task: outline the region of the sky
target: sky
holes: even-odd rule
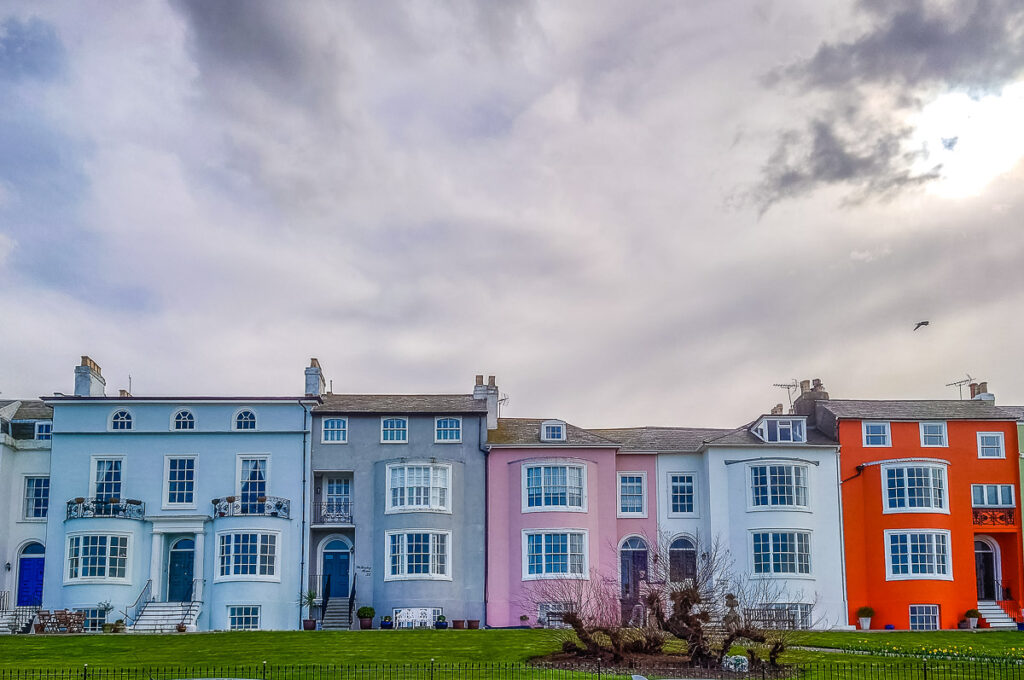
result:
[[[507,399],[502,415],[562,418],[587,428],[641,425],[739,426],[787,398],[777,383],[820,377],[833,398],[957,398],[949,383],[969,375],[987,381],[999,404],[1024,403],[1024,194],[1024,4],[1014,0],[709,1],[407,2],[0,2],[0,400],[72,391],[74,367],[84,353],[102,365],[109,395],[131,384],[134,395],[300,394],[309,357],[318,357],[335,392],[468,393],[476,373],[494,374]]]

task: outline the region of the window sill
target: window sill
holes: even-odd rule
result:
[[[747,506],[747,512],[753,512],[757,513],[762,512],[790,512],[813,513],[813,511],[807,506],[800,506],[781,505],[777,506]]]
[[[409,443],[408,440],[404,440],[406,441],[380,441],[380,444],[387,445],[405,445]]]
[[[954,580],[952,574],[942,575],[903,574],[895,575],[887,572],[886,577],[886,581],[912,581],[916,580],[929,581],[947,581],[951,582]]]
[[[699,519],[700,515],[696,512],[672,512],[670,511],[666,513],[667,517],[671,519]]]
[[[922,514],[945,515],[950,515],[950,510],[947,508],[942,509],[928,508],[883,508],[883,514]]]
[[[648,519],[648,513],[644,512],[640,513],[618,512],[616,516],[617,518],[628,519]]]
[[[522,508],[522,513],[557,512],[582,513],[587,513],[587,507],[578,508],[576,507],[560,506],[526,507],[525,507]]]
[[[452,514],[452,510],[450,508],[446,509],[438,508],[427,508],[411,507],[407,508],[404,507],[400,508],[389,508],[385,510],[385,515],[399,514],[416,513]]]
[[[87,577],[86,578],[64,579],[63,584],[67,586],[80,585],[132,585],[132,582],[126,578]]]
[[[214,583],[240,582],[255,582],[278,583],[282,580],[277,576],[272,577],[268,576],[246,575],[232,575],[230,576],[216,576],[214,579]]]
[[[522,581],[564,580],[589,580],[589,576],[585,574],[578,574],[558,573],[556,574],[527,574],[522,576]]]
[[[384,580],[386,582],[399,581],[445,581],[450,582],[454,580],[451,576],[429,575],[424,575],[418,574],[416,575],[385,575]]]
[[[749,578],[762,580],[775,579],[786,579],[809,580],[816,580],[817,576],[813,573],[809,574],[789,573],[766,573],[760,574],[752,573]]]
[[[332,441],[321,440],[320,444],[325,445],[348,445],[348,440],[342,441],[330,440]]]
[[[172,504],[168,505],[162,505],[160,509],[165,511],[188,510],[194,511],[198,508],[197,504]]]
[[[41,524],[45,524],[47,522],[47,518],[43,517],[44,518],[22,518],[16,521],[16,523]]]
[[[457,440],[434,440],[434,444],[444,445],[445,444],[461,444],[463,443],[461,439]]]

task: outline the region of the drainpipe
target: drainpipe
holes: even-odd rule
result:
[[[307,580],[305,553],[305,540],[307,528],[306,500],[307,496],[307,434],[310,427],[307,423],[308,411],[306,406],[300,399],[299,404],[303,410],[303,433],[302,456],[301,524],[300,539],[300,593],[305,593]],[[298,607],[298,630],[302,630],[302,603]]]
[[[489,542],[489,460],[488,462],[490,447],[486,442],[489,431],[487,427],[487,421],[486,416],[481,419],[482,430],[479,438],[480,444],[479,448],[484,454],[484,474],[485,478],[484,495],[485,499],[484,506],[484,542],[485,550],[484,554],[483,605],[483,628],[487,627],[488,589],[489,582],[488,566],[490,550]]]
[[[844,520],[842,494],[843,496],[843,486],[840,450],[841,452],[841,445],[837,444],[835,458],[836,456],[836,466],[838,497],[837,499],[839,528],[840,562],[843,567],[841,570],[842,595],[845,619],[848,625],[849,619],[849,608],[846,566],[845,543]],[[858,469],[858,476],[862,470]]]

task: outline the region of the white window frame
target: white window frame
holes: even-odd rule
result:
[[[978,456],[979,460],[998,460],[1006,458],[1006,454],[1005,437],[1003,432],[977,432]],[[982,456],[982,436],[998,436],[1000,443],[1000,456]]]
[[[21,511],[19,521],[39,523],[46,523],[49,514],[50,496],[50,487],[48,482],[47,489],[47,494],[46,515],[39,517],[30,516],[27,511],[27,507],[29,499],[28,494],[28,479],[50,479],[49,473],[27,473],[22,475],[21,494]]]
[[[132,409],[125,407],[117,407],[111,411],[107,418],[107,431],[116,433],[131,432],[135,431],[136,417]],[[113,424],[113,419],[115,415],[122,412],[128,413],[129,419],[129,428],[114,429]]]
[[[198,493],[199,463],[197,454],[165,454],[164,458],[161,503],[161,509],[167,510],[196,509],[198,506]],[[169,481],[170,465],[171,459],[189,459],[193,460],[193,487],[192,491],[193,499],[192,503],[172,503],[168,501],[170,479]]]
[[[585,462],[554,459],[533,459],[523,463],[521,467],[521,513],[546,512],[575,512],[586,513],[588,508],[588,489],[587,466]],[[528,480],[527,469],[534,467],[576,467],[581,469],[581,506],[577,507],[566,505],[544,505],[532,507],[528,505]]]
[[[457,444],[462,443],[463,421],[461,416],[436,416],[434,422],[434,444]],[[458,422],[458,437],[455,439],[438,439],[439,425],[441,420],[453,420]],[[444,428],[448,430],[452,428]]]
[[[262,612],[261,605],[255,604],[231,604],[226,606],[227,610],[227,631],[242,631],[261,630],[262,620]],[[244,608],[255,609],[256,619],[256,628],[232,628],[232,610],[238,608]]]
[[[925,580],[953,581],[953,572],[951,534],[950,530],[931,528],[902,528],[898,529],[885,529],[883,533],[886,577],[886,581]],[[899,534],[940,534],[945,536],[946,546],[946,574],[893,574],[893,568],[890,536]]]
[[[281,532],[277,531],[244,527],[222,530],[215,533],[214,550],[214,582],[281,582],[281,574],[283,567],[283,554],[281,536]],[[256,559],[256,574],[230,574],[222,575],[221,570],[221,536],[235,534],[256,534],[261,537],[257,540]],[[275,536],[274,567],[274,575],[259,575],[259,560],[264,540],[262,538],[269,535]],[[234,552],[230,564],[233,571],[234,563]]]
[[[947,463],[936,459],[905,459],[898,461],[888,461],[880,465],[880,473],[883,509],[883,514],[923,513],[928,514],[950,514],[950,492],[948,476]],[[893,508],[889,507],[888,486],[888,471],[893,469],[922,467],[930,469],[941,469],[943,486],[943,507],[939,508],[933,507],[913,507]]]
[[[330,445],[339,445],[348,444],[349,422],[347,417],[337,416],[322,417],[321,424],[321,444]],[[332,429],[331,432],[343,432],[343,438],[339,440],[330,440],[326,439],[327,428],[325,424],[329,421],[341,421],[343,424],[340,429]]]
[[[919,421],[920,446],[923,448],[948,448],[948,427],[946,421]],[[925,440],[926,435],[925,430],[926,426],[941,426],[941,430],[942,444],[927,444]]]
[[[404,445],[409,443],[410,437],[410,419],[408,416],[398,415],[389,415],[380,417],[380,444],[397,445]],[[384,425],[385,421],[396,419],[404,420],[405,424],[405,439],[401,440],[385,440],[384,435],[385,430]]]
[[[867,448],[892,448],[892,434],[891,421],[866,420],[862,422],[862,447]],[[867,439],[868,435],[867,430],[867,425],[884,425],[885,429],[886,443],[882,444],[869,444]]]
[[[453,467],[450,463],[433,463],[429,461],[405,461],[400,463],[394,463],[386,465],[386,483],[385,487],[386,499],[385,514],[393,514],[421,512],[452,514]],[[393,500],[391,488],[393,469],[410,467],[430,467],[430,486],[427,494],[432,497],[433,481],[435,468],[442,468],[447,470],[446,504],[435,506],[431,504],[427,506],[403,505],[399,506],[393,505]]]
[[[665,507],[666,515],[671,518],[692,518],[699,517],[699,497],[700,491],[699,476],[696,471],[686,470],[672,470],[666,472],[665,483]],[[676,475],[690,475],[693,479],[693,512],[676,512],[672,510],[672,477]]]
[[[746,500],[748,512],[811,512],[812,500],[811,465],[803,462],[783,459],[748,461],[746,467]],[[794,486],[793,490],[794,504],[771,505],[771,467],[793,467]],[[767,485],[768,505],[755,505],[753,497],[754,484],[753,471],[754,467],[764,467],[768,476]],[[805,504],[798,504],[796,501],[798,497],[797,488],[795,483],[796,473],[795,468],[803,468]]]
[[[752,430],[753,434],[766,443],[789,444],[801,444],[806,443],[806,435],[807,431],[806,418],[795,416],[789,417],[763,417]],[[790,434],[790,439],[787,440],[780,437],[775,440],[770,440],[768,426],[769,421],[776,422],[776,433],[781,435],[782,427],[782,423],[786,423]],[[795,436],[794,432],[796,423],[799,423],[799,437]]]
[[[647,475],[647,471],[618,471],[616,477],[616,516],[622,518],[647,518],[648,514],[648,496]],[[622,509],[622,477],[641,477],[641,492],[642,510],[639,512],[624,512]]]
[[[94,454],[90,456],[90,461],[88,483],[88,492],[83,495],[87,498],[97,498],[97,462],[103,460],[119,460],[121,464],[120,468],[121,474],[121,495],[118,497],[123,501],[126,497],[125,490],[127,475],[126,456],[122,454]]]
[[[576,580],[590,580],[589,543],[589,530],[580,528],[532,528],[521,530],[521,567],[522,581],[569,579]],[[582,534],[582,553],[583,561],[581,574],[575,574],[570,572],[560,573],[529,574],[529,566],[528,537],[532,535],[559,534]]]
[[[908,607],[908,630],[916,632],[938,630],[942,630],[941,623],[941,606],[937,604],[910,604]],[[934,608],[936,627],[934,628],[913,628],[913,611],[914,607],[927,607]]]
[[[453,545],[452,531],[432,528],[403,528],[385,531],[384,542],[384,581],[452,581],[453,566],[452,561]],[[445,562],[446,572],[442,574],[429,573],[425,574],[408,574],[404,573],[396,575],[391,573],[391,536],[396,535],[418,534],[441,535],[446,536],[445,545]],[[430,568],[434,568],[432,547],[433,539],[431,539]],[[405,562],[402,566],[403,571],[408,568],[407,553],[403,552]],[[403,544],[408,540],[403,537]]]
[[[750,577],[756,579],[816,579],[815,570],[813,529],[788,527],[783,528],[775,527],[773,528],[763,528],[749,529],[747,542],[749,554],[748,566]],[[797,571],[791,572],[778,572],[772,571],[757,573],[755,569],[754,535],[767,533],[769,537],[769,562],[774,567],[774,551],[771,545],[771,534],[775,533],[786,534],[807,534],[807,544],[808,570],[805,574],[799,571],[799,553],[795,553],[797,557]]]
[[[52,441],[52,420],[45,420],[43,421],[36,421],[34,425],[34,439],[38,441],[45,441],[49,440]],[[50,429],[46,432],[40,432],[41,426],[48,427]]]
[[[240,498],[242,494],[242,484],[241,475],[243,467],[242,463],[243,459],[261,459],[266,461],[265,472],[265,484],[267,496],[271,495],[272,470],[271,469],[272,462],[270,453],[236,453],[235,480],[235,496]]]
[[[260,428],[260,417],[257,411],[251,407],[243,407],[236,410],[232,416],[231,421],[231,431],[236,432],[248,433],[251,432],[258,432]],[[244,429],[238,427],[238,417],[243,413],[248,411],[252,413],[255,420],[253,428],[248,428]]]
[[[195,411],[189,408],[181,408],[174,410],[170,417],[169,426],[169,430],[173,432],[195,432],[198,428],[198,419],[196,418]],[[176,427],[177,417],[180,413],[187,413],[191,415],[192,419],[193,427],[189,429],[184,428],[180,429]]]
[[[80,584],[131,584],[133,573],[133,537],[131,533],[115,531],[97,530],[68,532],[64,539],[64,553],[62,565],[63,584],[67,585]],[[109,571],[110,565],[110,554],[109,537],[127,538],[125,552],[125,576],[118,578],[107,576],[69,577],[71,543],[73,538],[81,538],[85,536],[105,536],[108,540],[105,571]],[[80,552],[78,559],[78,570],[80,575],[82,571],[82,557]]]
[[[971,496],[972,508],[1012,508],[1016,507],[1016,502],[1017,490],[1015,485],[1002,483],[978,483],[971,485]],[[1009,488],[1011,501],[1009,505],[1001,503],[995,504],[990,504],[986,501],[981,504],[974,502],[974,490],[979,487],[983,489],[982,496],[987,498],[987,487],[998,487],[1000,497],[1002,488]]]
[[[560,420],[546,420],[541,423],[539,435],[542,442],[565,442],[567,439],[567,426],[565,422]],[[561,428],[561,437],[548,437],[546,431],[548,427],[554,427],[556,426]]]

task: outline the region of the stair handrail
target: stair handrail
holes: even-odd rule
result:
[[[353,621],[353,610],[355,599],[355,579],[353,576],[352,582],[350,587],[350,591],[348,605],[348,617],[350,622]]]
[[[325,616],[330,596],[330,585],[331,575],[329,574],[325,574],[323,582],[322,602],[321,609],[321,622]]]
[[[144,608],[152,599],[152,579],[147,580],[134,604],[123,611],[126,621],[130,621],[132,626],[136,623],[139,616]]]
[[[187,597],[184,601],[185,605],[182,609],[182,616],[178,623],[180,625],[187,625],[186,622],[192,613],[193,607],[195,605],[195,616],[197,620],[200,609],[203,601],[195,599],[195,594],[197,590],[197,586],[201,582],[205,583],[205,579],[199,578],[194,578],[189,589]]]

